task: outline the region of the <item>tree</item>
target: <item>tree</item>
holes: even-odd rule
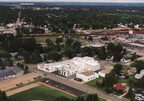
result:
[[[53,46],[54,44],[51,39],[46,39],[47,46]]]
[[[84,98],[84,96],[78,96],[78,98],[74,101],[85,101]]]
[[[20,48],[19,47],[18,52],[21,56],[24,51],[25,51],[24,48]]]
[[[76,48],[80,48],[81,47],[81,43],[79,41],[75,41],[73,44],[74,50]]]
[[[10,101],[5,92],[6,91],[0,91],[0,101]]]
[[[1,62],[1,69],[4,70],[5,68],[5,64],[2,60]]]
[[[131,65],[132,67],[136,67],[137,69],[137,73],[140,73],[141,70],[144,69],[144,61],[142,60],[135,60]]]
[[[68,98],[63,96],[59,97],[58,97],[53,101],[72,101]]]
[[[113,61],[115,62],[119,62],[123,56],[122,53],[117,52],[113,54],[115,55],[114,56]]]
[[[92,36],[89,36],[88,40],[93,41],[93,40]]]
[[[25,66],[25,70],[28,71],[29,69],[29,67],[27,66]]]
[[[106,59],[107,55],[105,47],[102,47],[99,51],[97,56],[98,56],[99,59],[104,60]]]
[[[8,59],[8,66],[13,66],[13,60],[9,58]]]
[[[131,58],[132,61],[134,61],[137,57],[136,53],[134,53]]]
[[[115,90],[110,87],[105,87],[105,89],[106,93],[110,93],[115,92],[113,91]]]
[[[62,59],[62,55],[60,54],[56,51],[53,51],[49,53],[48,52],[47,56],[49,60],[58,61]]]
[[[30,55],[30,63],[31,63],[35,64],[41,61],[41,57],[35,53],[32,53],[31,57]]]
[[[114,67],[113,71],[118,75],[119,75],[121,70],[122,70],[122,65],[120,64],[115,64]]]
[[[123,51],[123,48],[121,44],[119,42],[116,46],[116,51],[120,53]]]
[[[102,84],[106,87],[111,87],[116,83],[118,82],[118,78],[114,72],[113,71],[108,74],[106,74],[105,78],[103,80]]]
[[[110,51],[114,52],[116,48],[115,44],[111,43],[108,43],[107,48],[107,50],[112,50]]]
[[[133,91],[131,87],[130,87],[127,94],[126,93],[126,97],[130,98],[133,97]]]
[[[74,54],[74,49],[70,47],[69,47],[64,50],[64,54],[66,57],[70,59],[73,58]]]
[[[71,39],[67,39],[65,44],[69,46],[71,46],[72,42],[73,44],[73,39],[69,38]]]
[[[43,49],[44,54],[45,53],[48,53],[52,51],[56,50],[54,46],[45,46]]]
[[[63,39],[61,38],[57,38],[56,41],[55,41],[58,46],[59,44],[59,43],[63,42]]]
[[[30,61],[30,53],[26,51],[25,50],[22,54],[24,58],[25,63],[29,63]]]
[[[97,94],[89,94],[86,99],[86,101],[99,101]]]

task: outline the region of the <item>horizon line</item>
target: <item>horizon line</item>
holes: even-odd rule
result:
[[[29,4],[29,2],[33,3],[40,2],[61,2],[74,3],[80,3],[78,2],[83,3],[144,3],[144,2],[94,2],[80,1],[0,1],[1,2],[25,2],[23,3],[28,2]]]

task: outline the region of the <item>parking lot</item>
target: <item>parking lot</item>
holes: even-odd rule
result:
[[[1,81],[0,82],[0,89],[6,91],[15,87],[17,87],[16,84],[20,84],[21,83],[26,84],[32,81],[34,81],[34,79],[33,78],[38,76],[38,74],[34,73],[31,73],[24,75],[14,78]]]

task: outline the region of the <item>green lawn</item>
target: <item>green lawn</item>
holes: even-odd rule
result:
[[[103,78],[102,77],[98,77],[100,78],[97,78],[88,82],[85,83],[86,85],[97,88],[96,83],[96,81],[101,82],[102,82]]]
[[[36,87],[20,93],[10,96],[11,101],[26,101],[37,100],[50,101],[54,101],[57,97],[64,96],[70,98],[74,98],[71,96],[61,92],[47,87],[41,86],[37,87]]]
[[[45,39],[49,39],[47,38],[51,39],[54,43],[57,37],[58,38],[57,36],[43,36],[39,37],[33,37],[35,38],[37,43],[45,42],[47,40]],[[63,38],[63,42],[66,42],[66,38]],[[29,37],[24,37],[27,38],[31,38]]]
[[[81,96],[84,96],[85,100],[87,98],[88,94],[89,93],[86,93]],[[107,101],[104,99],[99,97],[99,101]]]
[[[45,40],[48,39],[48,38],[52,40],[54,42],[56,41],[54,40],[58,37],[56,36],[42,36],[40,37],[33,37],[35,38],[37,43],[43,42],[47,41]],[[31,38],[29,37],[24,37],[27,38]]]

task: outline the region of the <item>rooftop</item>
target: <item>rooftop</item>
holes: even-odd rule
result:
[[[82,74],[86,76],[90,76],[96,74],[92,71],[85,71],[87,72],[83,72],[79,73]]]

